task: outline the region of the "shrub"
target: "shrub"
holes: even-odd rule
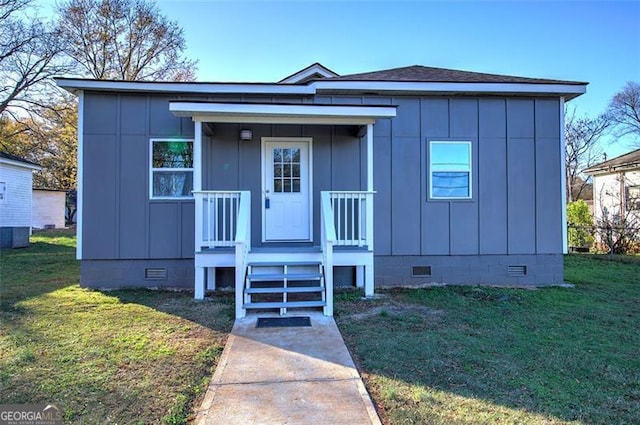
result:
[[[593,218],[588,206],[582,199],[568,204],[567,207],[568,233],[568,243],[570,247],[576,247],[589,248],[593,243],[594,239],[592,234],[593,230]]]

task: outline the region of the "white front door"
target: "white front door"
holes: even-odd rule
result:
[[[311,241],[311,174],[310,170],[311,156],[311,138],[264,138],[263,143],[263,233],[265,241]]]

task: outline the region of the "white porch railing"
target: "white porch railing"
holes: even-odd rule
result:
[[[236,224],[238,218],[242,191],[194,191],[196,218],[195,216],[196,234],[196,251],[209,248],[224,247],[233,247],[235,242],[237,229]]]
[[[195,244],[196,252],[200,252],[204,249],[223,247],[235,247],[235,267],[236,273],[235,284],[236,318],[244,317],[243,300],[244,280],[247,267],[248,255],[251,244],[251,195],[249,191],[194,191],[195,203]],[[204,295],[204,284],[196,282],[196,299],[202,299]]]
[[[363,285],[365,290],[365,296],[373,296],[374,292],[373,225],[373,199],[374,191],[322,191],[321,196],[321,245],[325,270],[326,293],[327,305],[325,315],[333,315],[333,267],[337,260],[340,265],[356,265],[357,285]],[[340,257],[335,257],[334,246],[354,247],[359,249],[340,252]]]
[[[332,191],[330,192],[322,192],[329,194],[335,226],[335,232],[336,236],[335,245],[342,246],[366,247],[368,251],[373,251],[373,195],[376,193],[372,191]]]

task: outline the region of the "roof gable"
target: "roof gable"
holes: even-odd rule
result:
[[[278,82],[280,84],[300,84],[319,79],[336,77],[340,75],[317,62],[309,66],[286,77]]]

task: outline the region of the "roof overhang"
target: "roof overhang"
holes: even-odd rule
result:
[[[621,165],[597,166],[597,165],[583,170],[582,172],[588,175],[597,175],[612,174],[624,172],[629,171],[636,171],[640,170],[640,162],[630,162],[632,163],[620,164]]]
[[[236,94],[293,95],[310,95],[315,94],[315,89],[306,85],[291,85],[267,83],[215,83],[193,82],[155,82],[133,81],[120,81],[62,78],[55,78],[56,84],[70,92],[74,93],[85,90],[96,91],[131,92],[151,92],[184,94],[188,93],[197,94]]]
[[[39,171],[43,169],[38,165],[32,163],[14,160],[6,158],[0,158],[0,164],[4,164],[31,170],[35,171]]]
[[[570,100],[586,92],[586,84],[495,83],[459,82],[371,81],[337,80],[319,80],[304,84],[252,83],[215,83],[193,82],[156,82],[120,81],[62,78],[55,78],[57,85],[73,93],[85,90],[94,91],[155,93],[168,94],[238,94],[261,95],[310,96],[318,94],[361,94],[412,95],[429,94],[450,95],[513,95],[535,96],[542,95],[560,97]]]
[[[360,125],[373,124],[376,119],[396,117],[396,106],[358,105],[330,105],[308,104],[236,103],[177,101],[169,101],[169,109],[174,115],[182,117],[191,117],[194,121],[228,123],[259,123],[282,124],[316,124],[339,125]]]
[[[567,101],[586,92],[586,84],[555,84],[511,83],[484,83],[434,82],[392,81],[372,81],[320,80],[309,84],[315,88],[317,94],[338,94],[352,92],[385,94],[435,94],[458,95],[462,94],[475,95],[522,95],[535,96],[539,95],[556,96],[563,96]]]

